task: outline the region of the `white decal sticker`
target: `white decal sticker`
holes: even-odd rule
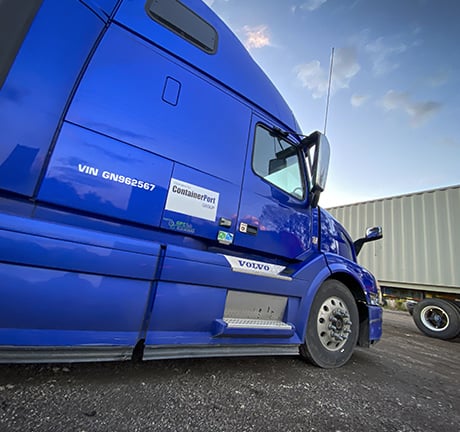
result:
[[[215,222],[219,198],[219,193],[182,181],[172,178],[168,192],[168,194],[165,209],[168,210],[188,215]]]
[[[152,183],[132,177],[125,176],[121,174],[109,171],[102,171],[98,168],[82,164],[78,164],[78,172],[96,177],[101,177],[105,180],[111,181],[117,183],[123,184],[135,188],[137,188],[152,192],[155,189],[156,185]]]
[[[233,271],[238,272],[247,273],[262,276],[270,277],[287,280],[291,280],[292,278],[288,276],[281,275],[279,274],[287,268],[284,266],[253,260],[238,257],[223,255],[229,263]]]

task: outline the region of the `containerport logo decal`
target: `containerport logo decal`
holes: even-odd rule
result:
[[[287,280],[292,280],[292,278],[288,276],[281,275],[280,273],[286,269],[286,267],[274,264],[241,258],[227,255],[223,255],[229,263],[233,271],[238,272],[251,274],[255,275]]]
[[[219,193],[179,180],[172,178],[168,192],[165,210],[168,210],[187,215],[215,222],[219,198]]]

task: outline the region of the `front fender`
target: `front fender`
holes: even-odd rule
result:
[[[373,275],[367,270],[354,262],[335,254],[326,253],[325,258],[331,273],[331,277],[339,280],[345,284],[350,289],[357,301],[360,318],[360,328],[359,345],[366,347],[380,340],[382,333],[382,309],[376,302],[379,297],[379,289],[376,281]]]
[[[375,278],[368,270],[358,264],[339,255],[331,253],[325,253],[325,258],[332,275],[339,274],[345,275],[354,280],[359,288],[359,292],[354,293],[358,300],[363,301],[368,304],[373,304],[373,298],[378,297],[379,291]]]
[[[312,303],[314,298],[324,281],[328,279],[331,275],[331,273],[326,260],[323,254],[319,254],[315,259],[309,262],[301,268],[296,276],[305,280],[307,287],[305,294],[302,298],[298,311],[295,325],[301,340],[305,340],[306,327]]]

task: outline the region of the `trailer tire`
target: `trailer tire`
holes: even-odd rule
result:
[[[312,304],[307,324],[305,339],[299,350],[301,357],[322,368],[337,368],[343,366],[350,358],[357,343],[359,332],[359,315],[355,299],[348,288],[341,282],[332,279],[324,282],[318,291]]]
[[[430,298],[420,302],[415,306],[413,316],[414,321],[419,330],[428,336],[445,340],[454,338],[460,334],[460,312],[456,305],[444,299]]]

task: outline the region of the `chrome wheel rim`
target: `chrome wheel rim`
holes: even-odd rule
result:
[[[421,310],[420,318],[424,326],[430,330],[435,332],[439,332],[447,329],[449,325],[449,317],[447,313],[441,308],[436,306],[426,306]]]
[[[351,329],[352,323],[350,319],[350,314],[345,302],[340,297],[333,296],[326,299],[322,304],[319,310],[317,318],[317,330],[318,336],[323,346],[330,351],[337,351],[343,349],[351,333]]]

